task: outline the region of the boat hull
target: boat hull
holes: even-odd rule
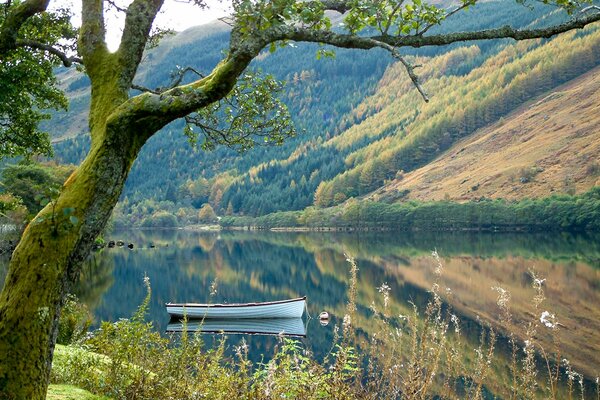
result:
[[[306,297],[294,299],[279,301],[259,303],[231,304],[196,304],[192,303],[180,304],[172,304],[170,303],[166,305],[167,311],[172,317],[185,317],[189,319],[211,319],[215,318],[224,319],[243,319],[266,318],[302,318],[306,303]]]

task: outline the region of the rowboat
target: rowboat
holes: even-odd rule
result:
[[[306,306],[306,296],[303,297],[277,301],[248,303],[216,304],[178,303],[166,303],[167,312],[173,317],[185,317],[191,319],[203,318],[204,319],[212,319],[216,318],[231,319],[268,318],[301,318]]]
[[[171,322],[167,325],[166,332],[181,332],[185,331],[190,332],[213,333],[238,334],[265,335],[272,335],[306,337],[306,329],[301,318],[248,318],[244,319],[216,319],[190,320],[185,324],[181,322]]]

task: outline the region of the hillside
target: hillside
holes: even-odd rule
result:
[[[377,138],[371,143],[352,151],[345,157],[346,170],[330,181],[322,182],[315,194],[315,205],[325,207],[339,204],[348,198],[366,195],[394,179],[399,180],[408,172],[419,169],[443,154],[456,143],[474,134],[477,130],[505,118],[523,104],[595,68],[600,62],[600,32],[593,27],[585,31],[565,34],[548,41],[530,41],[507,46],[497,54],[489,57],[480,65],[463,75],[448,73],[479,54],[477,47],[467,47],[427,60],[421,73],[425,78],[425,87],[435,95],[431,102],[420,106],[414,103],[415,91],[396,64],[388,69],[376,93],[365,100],[359,109],[376,110],[374,114],[324,145],[341,149],[347,148],[366,137]],[[529,181],[542,169],[525,157],[516,170],[526,169],[515,179]],[[589,108],[579,113],[583,121],[593,118],[584,115],[597,109],[592,95],[589,99]],[[397,193],[389,192],[388,202],[406,196],[407,191]],[[573,140],[562,141],[566,153],[575,154],[569,147]],[[551,182],[557,192],[571,192],[567,190],[557,182]],[[479,179],[473,178],[474,183],[462,182],[477,191]],[[556,131],[554,120],[541,125]],[[502,149],[502,145],[484,149],[491,152]],[[518,122],[513,125],[503,122],[516,131],[520,130]],[[595,123],[591,122],[583,128],[586,133]],[[564,129],[569,130],[573,124],[571,120]],[[590,175],[594,174],[595,166],[591,165]],[[595,182],[588,182],[585,186],[589,188]],[[555,173],[551,179],[560,178]],[[444,166],[444,172],[452,172]],[[540,125],[532,120],[531,125]],[[430,185],[434,177],[427,180]],[[567,180],[577,178],[566,176]],[[597,135],[589,140],[597,140]]]
[[[415,91],[402,66],[381,51],[356,52],[338,49],[335,59],[316,59],[317,45],[299,44],[261,54],[252,65],[288,83],[280,96],[287,105],[300,134],[280,147],[257,147],[242,155],[224,147],[206,153],[190,146],[182,133],[183,121],[175,121],[149,140],[134,164],[115,214],[119,223],[132,226],[150,222],[159,214],[172,224],[195,224],[200,206],[209,202],[218,214],[259,216],[279,211],[300,210],[312,205],[323,207],[339,204],[352,197],[364,196],[399,176],[398,171],[408,172],[422,167],[456,143],[479,129],[504,117],[530,99],[586,72],[600,64],[600,34],[593,28],[554,39],[515,43],[508,40],[463,44],[405,52],[424,65],[419,71],[433,100],[426,104]],[[147,52],[135,82],[151,88],[167,85],[176,67],[190,65],[205,73],[217,63],[227,43],[229,32],[222,24],[215,23],[190,29],[167,39],[157,48]],[[79,163],[89,147],[86,125],[89,91],[87,78],[72,70],[62,71],[58,75],[71,100],[70,112],[57,115],[46,125],[53,135],[57,157],[61,162]],[[539,27],[565,20],[565,14],[539,4],[531,10],[518,4],[491,1],[479,4],[464,15],[457,14],[431,33],[496,27],[508,24],[520,27]]]
[[[600,71],[598,67],[584,75],[528,103],[499,121],[458,142],[437,159],[423,167],[405,174],[401,180],[396,179],[371,195],[371,199],[386,198],[399,191],[409,191],[405,198],[419,200],[468,200],[482,197],[512,199],[545,197],[560,192],[580,193],[600,184]]]

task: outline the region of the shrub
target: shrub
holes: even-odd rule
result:
[[[76,297],[73,295],[67,295],[59,321],[57,340],[57,344],[70,344],[81,340],[86,334],[92,322],[92,318],[86,306],[78,302]]]

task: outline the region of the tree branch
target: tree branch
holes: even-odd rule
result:
[[[56,48],[49,45],[31,40],[16,40],[16,47],[28,47],[44,51],[56,56],[60,59],[65,67],[71,67],[73,63],[83,64],[83,60],[78,57],[70,57],[60,50]]]
[[[132,84],[131,87],[132,89],[137,90],[141,92],[145,92],[159,95],[162,93],[160,91],[151,89],[140,85],[134,84]]]
[[[445,45],[457,42],[509,38],[517,40],[522,40],[542,38],[548,38],[575,29],[581,29],[590,24],[595,22],[600,21],[600,13],[596,13],[577,19],[573,19],[561,24],[546,28],[534,29],[516,29],[509,26],[505,26],[500,28],[469,32],[461,32],[428,36],[382,37],[377,37],[376,39],[397,47],[411,47],[436,46]]]
[[[0,27],[0,55],[4,54],[10,50],[16,48],[18,33],[21,27],[29,18],[38,13],[45,11],[49,3],[49,0],[27,0],[22,3],[11,10]]]
[[[348,3],[348,1],[342,0],[324,0],[322,1],[324,8],[324,9],[329,10],[336,11],[342,14],[350,10],[351,6]]]
[[[545,38],[575,29],[579,29],[600,20],[600,12],[577,19],[552,27],[539,29],[515,29],[508,26],[500,28],[469,32],[460,32],[447,34],[426,36],[415,35],[405,36],[393,36],[385,35],[369,37],[336,33],[331,31],[310,29],[282,24],[244,36],[240,35],[234,26],[231,41],[231,51],[228,57],[217,66],[210,75],[188,85],[175,87],[160,94],[145,93],[129,100],[115,110],[113,123],[117,124],[143,121],[147,126],[146,130],[158,129],[177,118],[181,118],[227,95],[233,87],[238,77],[257,54],[270,43],[285,40],[322,43],[342,48],[364,49],[383,48],[389,51],[402,62],[413,82],[423,97],[427,100],[427,95],[420,85],[418,78],[414,72],[414,67],[398,54],[396,49],[403,47],[439,46],[464,41],[509,38],[519,40]]]
[[[79,44],[79,52],[85,61],[88,57],[91,58],[100,52],[104,55],[108,52],[105,41],[105,29],[103,9],[103,0],[82,0],[82,25],[80,29]],[[88,71],[92,71],[93,65],[86,65]],[[98,64],[99,59],[91,64]]]
[[[472,32],[461,32],[424,36],[417,35],[401,36],[384,35],[367,37],[348,34],[341,34],[326,30],[311,30],[290,26],[278,26],[265,31],[264,35],[271,41],[288,40],[303,42],[311,42],[327,44],[337,47],[346,48],[362,49],[366,50],[379,47],[384,43],[397,48],[404,47],[412,47],[417,48],[427,46],[438,46],[451,44],[456,42],[510,38],[521,40],[541,38],[546,38],[575,29],[581,29],[590,24],[600,20],[600,13],[595,13],[581,18],[575,19],[552,27],[537,29],[516,29],[509,26]]]
[[[153,22],[162,5],[165,0],[134,0],[127,10],[124,28],[120,46],[117,53],[119,59],[119,63],[122,68],[120,80],[120,84],[122,88],[129,88],[133,80],[148,40]]]
[[[429,102],[429,98],[426,92],[420,83],[420,80],[414,71],[415,66],[410,63],[404,58],[400,55],[396,48],[386,43],[380,42],[376,40],[371,39],[376,47],[379,47],[386,50],[391,53],[392,56],[397,59],[402,63],[406,70],[412,82],[423,98],[425,102]]]

